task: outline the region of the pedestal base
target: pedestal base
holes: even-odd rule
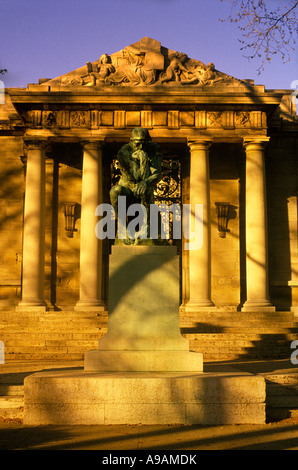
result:
[[[147,425],[190,425],[265,424],[265,378],[238,372],[232,369],[218,369],[204,374],[183,373],[88,373],[81,370],[47,371],[33,374],[25,379],[24,386],[25,402],[24,425],[115,425],[119,424],[130,425],[138,424]]]
[[[203,355],[197,352],[181,351],[110,351],[93,350],[85,353],[84,366],[85,371],[117,372],[180,372],[203,372]]]

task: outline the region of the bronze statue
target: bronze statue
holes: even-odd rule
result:
[[[161,162],[162,156],[160,147],[157,143],[153,143],[148,130],[143,128],[136,128],[132,130],[130,142],[122,146],[118,153],[117,157],[121,176],[120,181],[111,189],[110,194],[111,203],[115,211],[116,216],[118,219],[118,200],[119,196],[125,196],[127,207],[136,203],[141,204],[145,207],[147,214],[146,236],[149,238],[150,205],[154,203],[154,188],[161,178]]]

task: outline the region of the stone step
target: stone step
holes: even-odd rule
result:
[[[266,418],[267,422],[273,422],[293,418],[296,420],[298,417],[298,409],[290,409],[286,407],[279,407],[281,408],[275,407],[267,407],[266,410]]]
[[[60,353],[50,352],[44,352],[39,350],[31,353],[29,352],[25,353],[19,352],[13,353],[8,356],[6,362],[9,363],[23,361],[35,361],[39,360],[44,361],[55,361],[59,362],[66,361],[81,361],[84,357],[84,352],[76,353],[58,352]]]
[[[7,409],[18,409],[23,406],[24,402],[24,396],[0,396],[0,410]]]
[[[243,348],[239,347],[233,348],[229,347],[215,348],[201,348],[195,349],[190,347],[190,351],[199,352],[203,354],[204,361],[222,361],[226,360],[247,359],[264,359],[268,360],[289,359],[290,357],[288,350],[285,347],[284,349],[280,348],[271,349],[265,348]]]
[[[267,325],[263,323],[250,322],[246,323],[242,323],[237,321],[231,322],[227,322],[217,323],[219,322],[207,323],[201,323],[183,322],[185,323],[180,322],[180,327],[182,330],[195,332],[202,333],[210,331],[218,332],[241,331],[246,332],[251,330],[256,331],[268,332],[268,333],[276,331],[286,331],[288,330],[294,333],[298,333],[298,323],[292,322],[271,322]]]
[[[214,342],[218,344],[221,343],[240,344],[244,342],[248,344],[258,343],[259,342],[276,344],[277,343],[290,343],[298,338],[298,334],[263,334],[227,333],[207,333],[203,334],[183,334],[183,336],[191,342],[197,342],[201,344],[206,343]]]
[[[285,373],[271,374],[270,375],[268,379],[268,385],[272,386],[272,389],[275,385],[279,385],[292,386],[298,385],[298,372],[289,372]]]
[[[20,396],[22,397],[24,393],[24,385],[22,384],[16,384],[4,383],[0,383],[0,398],[3,396],[17,397]]]
[[[298,400],[298,381],[294,384],[280,384],[271,382],[271,379],[266,379],[266,393],[270,394],[270,396],[283,397],[283,396],[292,397],[296,397]]]
[[[190,319],[194,321],[200,321],[215,320],[228,319],[232,320],[234,319],[242,321],[259,321],[270,320],[281,321],[290,320],[295,321],[296,318],[298,322],[298,317],[296,317],[295,317],[293,312],[288,311],[266,312],[267,311],[254,312],[227,311],[209,311],[205,312],[201,311],[197,312],[185,312],[182,308],[180,311],[179,318],[185,320]]]
[[[4,421],[17,421],[21,422],[23,421],[24,413],[24,407],[19,407],[21,408],[10,408],[0,409],[0,423]]]
[[[200,312],[196,314],[185,314],[182,308],[180,321],[181,333],[190,341],[190,349],[203,353],[205,360],[228,360],[240,357],[265,358],[279,358],[289,357],[291,353],[290,343],[298,338],[298,325],[292,312],[256,312],[248,313],[233,311]],[[99,338],[106,334],[108,321],[107,312],[97,314],[69,311],[46,312],[41,314],[34,312],[14,312],[0,312],[0,339],[5,343],[5,361],[26,360],[81,360],[86,351],[97,348],[97,342]]]

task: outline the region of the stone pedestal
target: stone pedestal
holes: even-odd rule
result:
[[[24,425],[108,425],[131,424],[154,425],[195,425],[199,424],[210,425],[233,424],[265,424],[265,378],[238,372],[231,368],[213,366],[212,370],[202,374],[188,373],[151,373],[133,372],[111,373],[93,373],[80,370],[58,370],[39,372],[27,377],[24,384],[25,398]]]
[[[124,246],[118,245],[112,247],[112,253],[110,257],[109,296],[109,310],[108,331],[106,335],[99,340],[98,350],[90,351],[85,354],[85,362],[84,367],[86,371],[107,371],[111,372],[148,371],[192,371],[201,372],[203,368],[203,359],[202,354],[189,351],[189,342],[180,334],[179,323],[179,260],[175,247],[165,246]]]
[[[25,378],[24,394],[25,398],[24,425],[105,425],[128,424],[156,425],[237,424],[265,424],[265,378],[221,367],[204,372],[202,354],[188,351],[188,342],[179,332],[179,260],[174,247],[125,246],[114,246],[110,260],[110,281],[108,334],[98,341],[99,350],[86,352],[84,369],[43,371]]]

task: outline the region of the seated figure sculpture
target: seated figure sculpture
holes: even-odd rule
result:
[[[119,196],[126,196],[126,207],[136,203],[141,204],[145,207],[147,215],[146,222],[146,226],[141,228],[140,233],[142,233],[141,238],[150,238],[150,205],[154,203],[154,188],[161,178],[161,162],[162,156],[160,148],[158,144],[151,141],[151,137],[147,129],[141,128],[135,128],[132,132],[130,142],[122,146],[117,156],[121,177],[117,185],[113,186],[110,192],[110,200],[118,219],[118,200]],[[123,241],[125,243],[138,243],[138,237],[135,239]],[[121,238],[118,231],[117,239]]]

